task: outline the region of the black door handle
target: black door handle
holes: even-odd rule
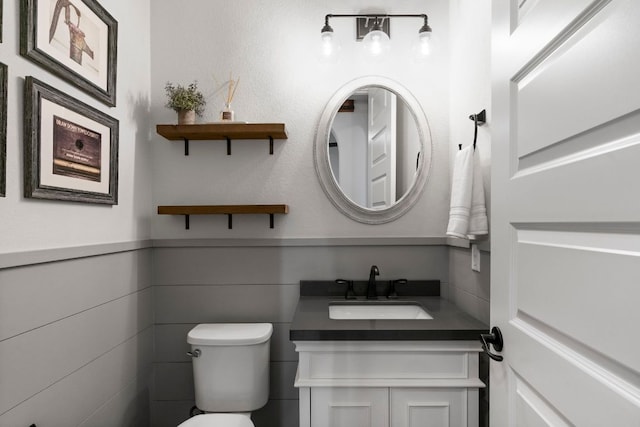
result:
[[[502,351],[504,344],[502,334],[498,327],[493,327],[490,334],[481,334],[480,337],[482,344],[483,349],[486,354],[492,359],[499,362],[503,361],[503,356],[492,353],[489,348],[489,345],[493,345],[494,349],[498,352]]]

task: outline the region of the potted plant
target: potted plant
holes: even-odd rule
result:
[[[206,102],[202,93],[198,89],[196,80],[187,86],[175,85],[167,81],[165,89],[168,100],[166,106],[172,109],[178,113],[178,124],[191,124],[195,123],[195,115],[202,116]]]

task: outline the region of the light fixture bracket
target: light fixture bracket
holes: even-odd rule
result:
[[[385,33],[390,37],[390,20],[383,16],[384,17],[377,18],[373,16],[361,16],[356,18],[356,40],[361,41],[374,27],[377,20],[379,25],[379,29]]]

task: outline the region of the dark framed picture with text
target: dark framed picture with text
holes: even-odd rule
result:
[[[24,197],[81,202],[117,205],[118,181],[118,144],[119,122],[110,116],[59,91],[30,76],[25,78],[24,121],[24,193]]]
[[[116,106],[117,50],[117,22],[96,0],[20,0],[20,53],[24,56],[56,75],[70,82],[109,106]]]
[[[7,95],[8,69],[6,65],[0,62],[0,197],[4,197],[6,194],[6,150],[7,128]]]

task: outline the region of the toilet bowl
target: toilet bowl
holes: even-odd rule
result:
[[[250,418],[250,413],[264,406],[268,400],[269,384],[269,349],[273,326],[269,323],[219,323],[215,324],[199,324],[188,333],[187,342],[192,346],[189,354],[192,358],[196,407],[204,413],[193,417],[181,423],[178,427],[250,427],[254,426]]]
[[[202,414],[193,417],[180,424],[178,427],[254,427],[253,423],[248,416],[241,414]]]

